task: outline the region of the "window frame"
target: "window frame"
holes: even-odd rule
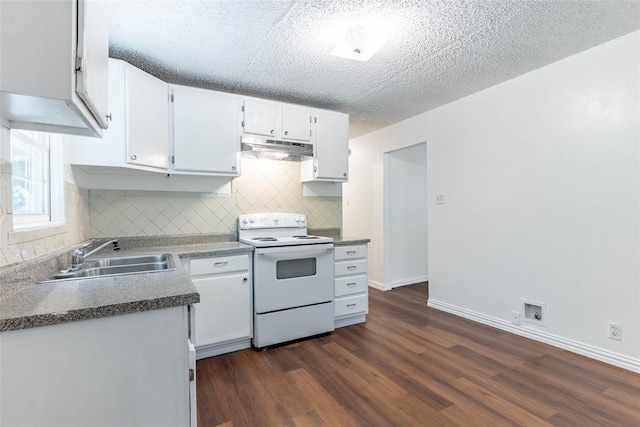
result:
[[[59,135],[42,132],[25,131],[13,129],[10,132],[10,154],[12,162],[11,198],[13,232],[19,232],[61,225],[64,221],[64,197],[63,170],[60,141]],[[44,199],[45,213],[37,214],[31,213],[23,214],[14,212],[13,191],[14,187],[13,148],[14,138],[23,144],[27,144],[46,154],[45,164],[43,174],[46,178],[44,188]]]

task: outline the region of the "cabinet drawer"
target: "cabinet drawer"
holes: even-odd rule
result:
[[[367,288],[367,275],[357,275],[355,276],[347,276],[334,279],[335,297],[359,293],[366,292]]]
[[[359,258],[367,258],[367,245],[352,245],[350,246],[339,246],[334,248],[334,260],[343,260]]]
[[[367,259],[357,259],[359,260],[345,261],[334,262],[334,276],[340,276],[356,274],[367,274]]]
[[[203,275],[207,275],[240,271],[246,271],[250,268],[248,255],[240,255],[236,256],[203,258],[192,258],[190,261],[190,272],[192,276]]]
[[[351,296],[340,298],[336,298],[334,302],[335,312],[335,317],[354,315],[358,314],[367,313],[367,294],[360,294],[362,295]]]

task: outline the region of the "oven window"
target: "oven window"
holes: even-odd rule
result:
[[[316,275],[316,258],[306,258],[304,259],[284,260],[276,262],[276,273],[277,279],[285,279],[312,276]]]

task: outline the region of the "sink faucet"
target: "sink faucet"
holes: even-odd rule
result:
[[[93,240],[85,243],[80,247],[74,250],[72,254],[72,261],[70,271],[76,271],[80,269],[84,268],[86,259],[88,257],[94,253],[102,249],[110,244],[113,244],[113,251],[119,251],[120,249],[117,238],[112,240],[108,241],[98,247],[87,253],[85,250],[95,242]]]

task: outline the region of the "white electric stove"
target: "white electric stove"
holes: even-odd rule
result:
[[[257,213],[239,216],[238,223],[239,242],[255,246],[253,262],[254,294],[254,346],[260,348],[328,332],[334,331],[333,238],[307,235],[307,222],[304,214],[290,213]]]

